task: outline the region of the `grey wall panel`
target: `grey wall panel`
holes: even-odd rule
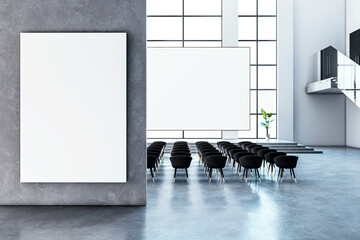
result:
[[[65,205],[94,205],[98,204],[115,205],[142,205],[146,203],[146,62],[146,19],[145,0],[50,0],[0,0],[0,156],[0,204],[24,204],[29,205],[33,204],[44,205],[50,204]],[[20,113],[19,90],[20,92],[19,66],[20,54],[19,56],[20,32],[55,31],[62,32],[83,31],[94,32],[101,31],[128,32],[128,74],[128,85],[127,89],[128,99],[127,133],[128,153],[128,183],[124,184],[20,184],[19,171],[20,134],[19,123]]]
[[[345,5],[343,0],[336,0],[332,1],[322,0],[315,1],[309,0],[294,0],[294,104],[294,140],[300,143],[311,145],[345,145],[345,96],[341,95],[326,95],[306,94],[305,88],[308,83],[313,82],[317,80],[317,71],[316,52],[330,45],[336,48],[341,52],[345,52]]]

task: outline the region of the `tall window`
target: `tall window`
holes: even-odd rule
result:
[[[277,78],[277,59],[276,55],[277,45],[277,5],[276,0],[239,0],[238,33],[238,46],[251,47],[251,84],[250,88],[251,104],[251,127],[250,131],[239,131],[239,138],[252,139],[265,137],[265,131],[260,125],[262,119],[261,112],[261,108],[273,113],[276,119],[276,106],[277,96],[276,92]],[[147,0],[147,47],[221,47],[222,17],[222,0]],[[222,138],[222,131],[148,131],[148,138]],[[276,120],[272,124],[270,131],[271,137],[276,138]]]

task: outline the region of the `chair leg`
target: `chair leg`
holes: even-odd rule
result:
[[[296,177],[295,174],[294,169],[291,169],[293,174],[295,183],[297,183]]]
[[[246,169],[245,173],[246,171],[245,175],[246,173],[245,180],[246,184],[247,182],[248,169]]]
[[[260,177],[259,170],[257,169],[255,170],[258,176],[259,181],[261,184],[261,178]]]
[[[290,170],[290,174],[291,180],[293,179],[292,172],[291,168]]]
[[[209,171],[209,183],[211,183],[212,172],[212,168],[210,168]]]
[[[175,183],[176,173],[177,172],[177,168],[174,169],[174,174],[173,183]]]
[[[281,184],[283,181],[283,171],[284,173],[283,168],[280,169],[281,175]]]
[[[225,183],[224,172],[223,174],[223,169],[220,169],[220,172],[224,183]]]
[[[152,181],[154,184],[154,176],[152,168],[150,168],[151,178],[152,176]]]
[[[268,167],[267,176],[269,174],[270,168],[271,167]]]
[[[281,169],[279,167],[278,173],[277,180],[279,180],[280,174],[281,170],[280,172]]]
[[[245,175],[246,169],[244,168],[242,176],[242,179],[244,179]]]
[[[187,183],[189,183],[188,170],[186,167],[185,169],[187,181]]]

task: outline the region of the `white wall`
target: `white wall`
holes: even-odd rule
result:
[[[356,147],[360,148],[360,141],[359,137],[360,133],[360,128],[359,124],[360,120],[360,109],[351,101],[348,98],[346,101],[346,146]],[[359,12],[360,6],[360,0],[346,0],[346,52],[349,57],[350,44],[349,39],[349,34],[354,31],[360,28],[360,16]]]
[[[277,51],[278,63],[278,84],[277,88],[278,90],[277,97],[278,99],[277,104],[278,112],[277,121],[278,139],[292,141],[294,140],[294,121],[293,80],[293,30],[293,0],[278,0],[278,47]]]
[[[334,0],[330,1],[326,0],[294,0],[294,87],[294,140],[300,143],[311,145],[345,145],[345,96],[341,95],[332,95],[306,94],[305,90],[306,84],[316,80],[316,52],[328,46],[332,45],[340,51],[345,52],[345,5],[343,0]]]

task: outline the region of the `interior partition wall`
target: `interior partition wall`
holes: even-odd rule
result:
[[[250,131],[239,131],[238,138],[247,139],[265,138],[265,130],[261,125],[262,120],[261,108],[274,114],[274,121],[270,130],[271,139],[277,137],[277,125],[276,121],[277,111],[277,0],[238,0],[238,46],[243,47],[250,47],[251,57],[251,75],[250,94],[251,98],[250,115]],[[222,0],[147,0],[147,47],[222,47]],[[194,131],[180,130],[178,131],[148,131],[147,134],[148,139],[174,139],[189,138],[200,139],[204,138],[215,139],[222,139],[222,131]]]

